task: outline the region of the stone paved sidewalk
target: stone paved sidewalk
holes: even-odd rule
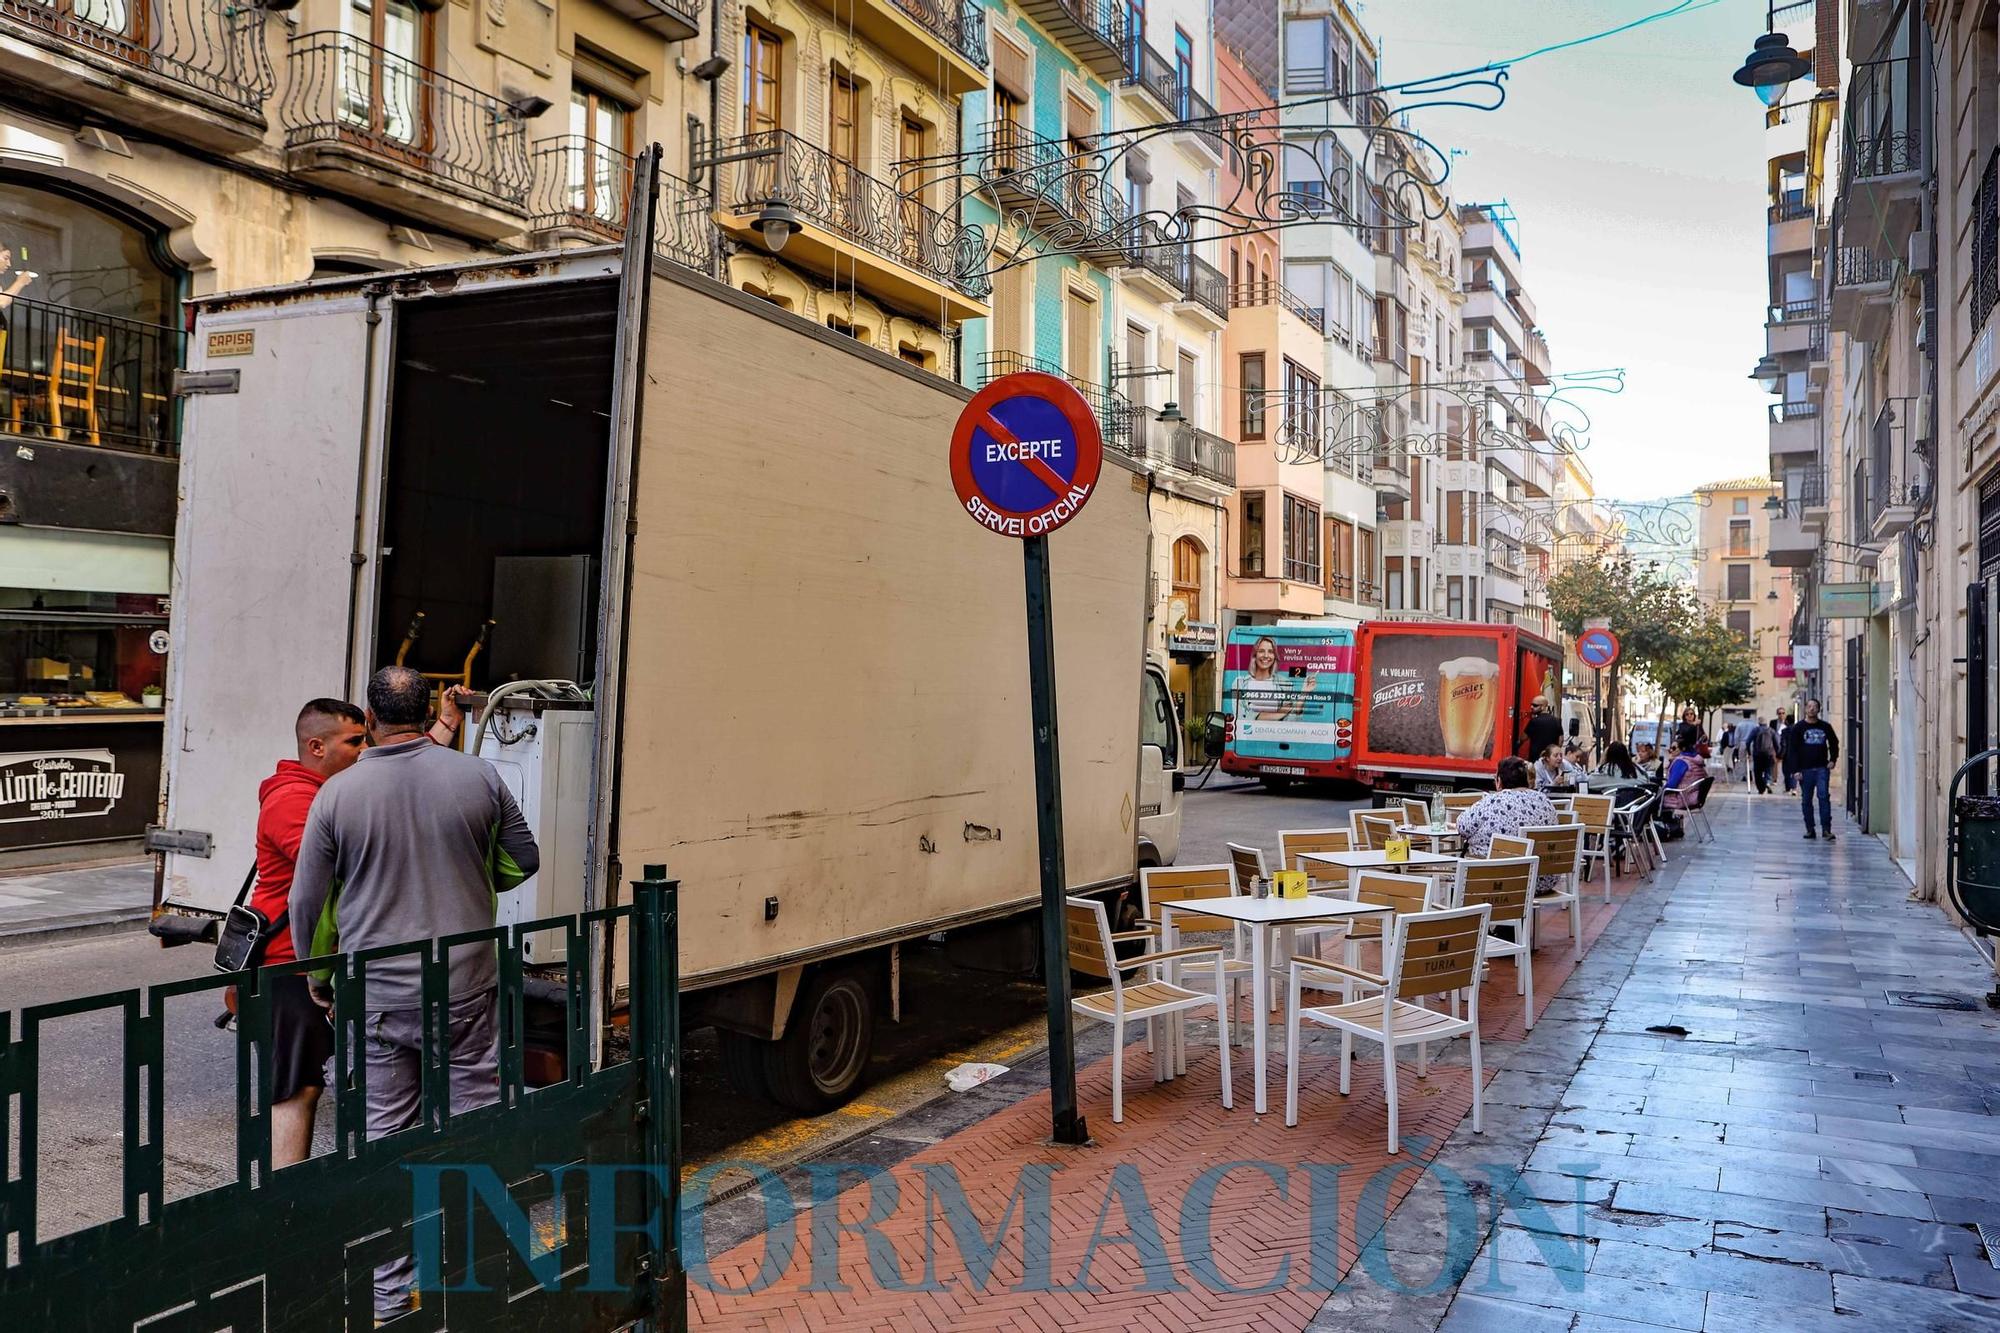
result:
[[[1884,849],[1846,825],[1838,843],[1803,842],[1795,803],[1734,795],[1716,802],[1717,847],[1687,860],[1621,978],[1610,978],[1603,1021],[1566,1036],[1543,1024],[1554,1069],[1567,1045],[1582,1042],[1582,1060],[1572,1077],[1500,1076],[1490,1092],[1529,1120],[1546,1118],[1522,1176],[1528,1193],[1549,1203],[1553,1229],[1505,1213],[1456,1292],[1401,1311],[1425,1328],[1445,1298],[1444,1332],[1670,1328],[1715,1330],[2000,1329],[2000,1274],[1976,1227],[2000,1224],[2000,1019],[1982,1006],[1955,1012],[1907,1006],[1900,991],[1976,999],[1993,984],[1990,970],[1935,905],[1916,903]],[[1618,942],[1607,941],[1587,967],[1615,969]],[[1551,1230],[1573,1231],[1581,1176],[1585,1227],[1566,1244]],[[1595,982],[1580,970],[1559,1009]],[[1636,932],[1642,913],[1627,910],[1618,924]]]
[[[109,928],[143,922],[149,918],[153,901],[154,867],[150,858],[0,874],[0,941],[17,940],[59,932]]]

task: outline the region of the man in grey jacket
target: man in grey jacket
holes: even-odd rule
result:
[[[491,764],[434,743],[425,732],[431,700],[428,682],[412,668],[385,667],[368,682],[366,720],[374,744],[351,767],[326,782],[314,799],[299,850],[289,904],[299,958],[427,940],[489,928],[495,923],[495,893],[517,886],[539,868],[538,846],[514,799]],[[421,1102],[421,965],[413,955],[369,964],[364,999],[368,1136],[376,1139],[416,1124]],[[484,944],[455,948],[449,960],[449,1112],[456,1115],[495,1102],[499,1095],[495,949]],[[412,1266],[407,1257],[375,1271],[375,1305],[379,1320],[408,1310]]]

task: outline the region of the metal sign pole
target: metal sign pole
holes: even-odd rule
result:
[[[1077,1108],[1075,1059],[1067,946],[1066,889],[1048,542],[1044,535],[1023,540],[1031,706],[1033,731],[1044,972],[1046,989],[1053,1140],[1057,1143],[1079,1145],[1088,1142],[1087,1127]]]

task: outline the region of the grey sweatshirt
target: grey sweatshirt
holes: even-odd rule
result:
[[[496,892],[514,888],[538,869],[540,851],[515,801],[492,765],[420,738],[367,750],[350,768],[327,781],[314,799],[302,838],[290,897],[291,927],[299,958],[373,948],[483,929],[494,925]],[[399,958],[368,965],[365,1007],[369,1011],[417,1007],[421,1000],[420,968],[415,958]],[[450,964],[451,998],[457,1000],[497,986],[496,952],[490,944],[453,949]]]

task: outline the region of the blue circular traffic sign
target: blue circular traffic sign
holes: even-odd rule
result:
[[[1586,666],[1600,670],[1609,666],[1616,661],[1620,653],[1620,644],[1616,635],[1606,629],[1593,629],[1584,632],[1577,640],[1575,645],[1578,656]]]
[[[1094,491],[1102,465],[1101,437],[1094,413],[1075,387],[1053,375],[1033,371],[1008,374],[986,385],[968,402],[953,432],[949,462],[956,492],[969,515],[993,532],[1020,538],[1046,535],[1073,518]]]

